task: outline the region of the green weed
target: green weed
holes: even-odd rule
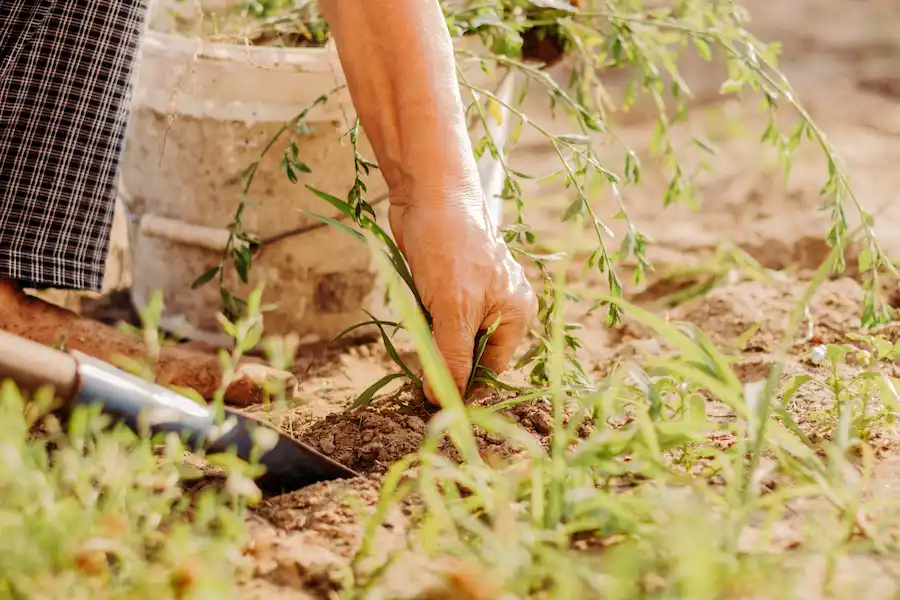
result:
[[[47,389],[25,400],[10,380],[0,386],[0,559],[0,598],[237,598],[236,574],[244,568],[239,550],[245,540],[244,511],[233,501],[238,498],[209,488],[194,495],[187,494],[178,482],[193,475],[183,467],[184,450],[176,436],[150,440],[120,427],[111,429],[95,409],[77,408],[65,426],[39,407],[47,405]]]

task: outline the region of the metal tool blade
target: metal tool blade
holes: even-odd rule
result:
[[[292,491],[317,482],[359,476],[355,472],[299,441],[279,432],[258,420],[228,408],[224,408],[224,418],[218,415],[215,407],[201,405],[167,388],[144,380],[104,362],[78,352],[69,352],[78,363],[78,385],[73,401],[74,405],[100,404],[102,412],[137,432],[148,430],[152,433],[175,432],[181,436],[187,446],[194,450],[202,450],[209,454],[232,450],[243,460],[250,460],[255,438],[277,436],[275,443],[257,460],[267,471],[255,481],[263,492],[270,495]],[[253,432],[257,427],[267,429],[265,437]]]

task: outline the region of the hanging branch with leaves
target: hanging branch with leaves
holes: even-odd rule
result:
[[[747,12],[731,3],[712,0],[678,0],[670,7],[646,8],[641,0],[571,3],[552,0],[446,0],[441,3],[452,35],[478,35],[486,51],[457,50],[459,81],[472,98],[466,112],[470,122],[481,124],[484,134],[473,143],[476,160],[488,153],[499,162],[505,176],[502,198],[516,206],[515,222],[504,228],[504,239],[517,256],[531,261],[542,275],[543,290],[539,295],[541,331],[533,331],[534,344],[517,366],[531,365],[532,383],[547,385],[546,366],[556,307],[553,279],[546,265],[555,257],[540,252],[539,233],[527,223],[521,182],[560,180],[573,196],[560,219],[587,224],[596,245],[584,263],[605,277],[612,297],[622,298],[623,287],[617,268],[630,262],[636,284],[653,268],[645,256],[649,241],[627,212],[627,187],[640,184],[642,167],[636,152],[614,133],[606,116],[613,110],[632,107],[640,96],[648,98],[657,111],[657,121],[649,147],[651,156],[659,159],[669,178],[660,208],[676,203],[697,205],[693,174],[684,169],[686,148],[679,148],[672,139],[673,126],[685,118],[692,94],[677,65],[690,48],[706,61],[723,58],[728,77],[720,92],[734,95],[748,90],[762,95],[770,122],[761,139],[776,148],[789,174],[791,155],[804,138],[818,144],[827,159],[828,175],[822,194],[832,219],[827,242],[842,253],[851,244],[845,206],[849,200],[860,216],[865,247],[859,257],[859,268],[866,278],[863,325],[872,326],[890,319],[892,311],[880,294],[879,273],[897,273],[872,232],[872,218],[852,192],[848,178],[832,145],[812,120],[777,67],[777,45],[765,45],[747,31]],[[229,259],[244,282],[257,242],[240,225],[253,177],[261,159],[284,133],[292,132],[281,166],[292,182],[309,169],[299,160],[300,151],[293,134],[302,134],[307,112],[325,100],[325,95],[290,122],[273,138],[255,162],[238,178],[244,183],[241,203],[230,227],[229,245],[220,264],[198,278],[198,285],[218,277],[226,310],[239,309],[241,303],[222,286],[223,267]],[[375,212],[365,200],[365,179],[376,165],[360,156],[357,143],[361,132],[358,118],[347,134],[353,146],[355,179],[345,201],[316,189],[312,191],[344,213],[353,226],[317,214],[315,218],[361,237],[366,231],[378,239],[426,315],[407,265],[390,237],[375,222]],[[530,127],[548,142],[561,166],[549,174],[530,174],[512,168],[506,157],[514,148],[524,127]],[[501,69],[518,71],[523,81],[518,99],[510,101],[469,81],[462,66],[474,62],[489,74]],[[552,112],[561,109],[578,127],[576,132],[557,134],[530,117],[521,107],[524,96],[536,86],[545,92]],[[616,237],[595,209],[597,194],[607,190],[619,208],[614,217],[626,225],[616,251],[609,244]],[[574,357],[579,346],[577,324],[565,324],[565,342],[571,378],[566,384],[589,387],[587,376]],[[630,70],[631,78],[618,108],[601,79],[601,74],[613,70]],[[596,148],[598,135],[621,147],[623,159],[619,169],[604,164]],[[490,136],[489,119],[499,120],[504,109],[516,120],[509,138],[501,144]],[[792,108],[799,122],[790,134],[784,135],[775,123],[776,111],[782,104]],[[544,67],[568,55],[571,75],[567,86],[560,85]],[[591,310],[605,308],[610,326],[621,319],[620,302],[596,301]],[[705,141],[696,138],[691,148],[704,153],[715,152]],[[844,269],[843,257],[835,268]]]

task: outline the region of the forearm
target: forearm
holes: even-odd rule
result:
[[[477,171],[466,128],[456,75],[452,44],[437,0],[321,0],[320,5],[333,33],[352,98],[363,127],[372,145],[393,197],[436,197],[450,189],[469,195],[479,187]]]

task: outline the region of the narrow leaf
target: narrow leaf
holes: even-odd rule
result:
[[[557,136],[557,139],[564,144],[582,146],[589,146],[591,142],[590,138],[584,135],[580,134],[566,134]]]
[[[394,373],[381,378],[360,394],[351,406],[351,410],[369,404],[376,393],[392,381],[406,375],[403,373]]]
[[[308,189],[319,197],[328,202],[333,206],[348,216],[352,216],[353,209],[347,202],[308,185],[306,185],[307,189]]]
[[[208,270],[195,280],[192,285],[192,289],[196,289],[204,285],[209,282],[217,275],[219,271],[219,267],[217,266]]]
[[[490,326],[480,338],[478,342],[475,358],[473,362],[473,367],[468,380],[465,395],[468,395],[480,366],[481,361],[487,345],[492,335],[495,333],[499,326],[502,318],[498,316],[494,323]]]
[[[375,325],[379,323],[386,326],[391,326],[398,329],[401,328],[401,324],[387,321],[370,320],[372,321],[367,321],[348,327],[338,334],[331,342],[335,342],[352,331],[369,325]]]
[[[319,220],[355,237],[357,239],[364,243],[368,242],[363,234],[351,228],[345,224],[335,219],[301,209],[300,210],[301,212]]]
[[[382,322],[375,318],[372,314],[367,312],[381,332],[383,342],[390,357],[418,387],[422,388],[422,382],[420,378],[411,371],[407,365],[403,362],[386,332],[382,324]]]

